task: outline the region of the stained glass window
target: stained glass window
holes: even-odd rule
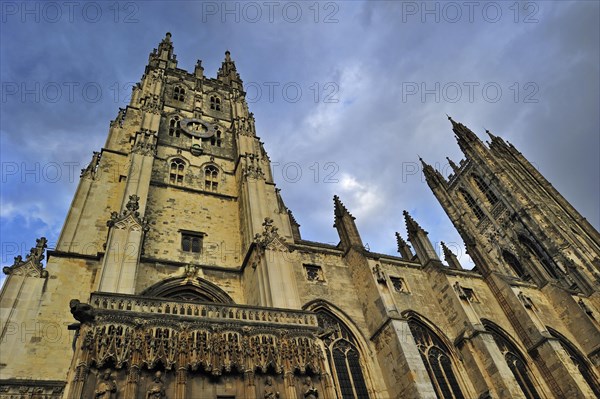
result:
[[[427,371],[438,398],[443,399],[465,399],[457,380],[451,358],[447,347],[436,334],[423,324],[413,319],[408,322],[410,330],[414,338]]]
[[[504,356],[507,363],[522,391],[527,399],[539,399],[540,397],[535,388],[532,378],[526,365],[526,361],[516,346],[505,337],[500,331],[500,330],[491,325],[486,324],[486,329],[490,332],[501,352]]]
[[[320,335],[326,346],[331,369],[335,376],[337,390],[341,399],[369,399],[369,397],[360,360],[360,356],[354,336],[346,326],[332,314],[325,309],[317,311],[317,316],[322,333]]]

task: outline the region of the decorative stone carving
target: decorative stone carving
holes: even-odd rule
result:
[[[534,305],[531,299],[527,296],[521,291],[520,291],[518,295],[518,297],[521,302],[525,308],[530,309],[534,309]]]
[[[594,318],[593,316],[593,312],[581,298],[580,298],[578,302],[579,305],[590,318]]]
[[[47,238],[42,237],[36,240],[36,246],[30,249],[30,253],[26,257],[24,261],[20,255],[14,257],[14,262],[12,266],[6,267],[3,268],[3,272],[8,275],[11,274],[29,277],[35,277],[48,278],[48,272],[43,268],[42,261],[44,258],[44,252],[47,247]]]
[[[318,399],[319,395],[318,396],[318,391],[314,386],[310,377],[308,376],[304,379],[303,390],[303,394],[302,398],[307,399]]]
[[[95,179],[96,173],[99,163],[101,157],[101,153],[99,152],[94,151],[93,154],[91,162],[90,162],[86,168],[81,170],[81,174],[80,177],[82,178],[86,178]]]
[[[94,320],[94,309],[88,304],[82,303],[77,299],[72,299],[69,304],[71,312],[74,318],[82,323],[89,322]]]
[[[256,234],[254,238],[254,242],[258,245],[259,248],[263,250],[267,248],[274,250],[287,251],[287,248],[283,240],[279,235],[277,227],[273,226],[273,219],[266,217],[263,223],[264,230],[262,234]]]
[[[453,284],[453,287],[460,299],[468,300],[468,297],[466,293],[463,289],[458,281]]]
[[[383,272],[382,273],[381,268],[379,264],[376,264],[373,268],[373,272],[375,276],[378,283],[385,284],[386,282],[385,276]]]
[[[137,154],[148,156],[155,156],[156,152],[156,134],[148,130],[142,130],[137,134],[135,143],[132,148],[131,152]]]
[[[119,214],[118,212],[112,212],[110,218],[107,222],[107,226],[119,229],[129,229],[134,231],[143,230],[145,233],[148,229],[148,221],[144,218],[140,218],[140,213],[138,212],[139,206],[139,196],[135,195],[130,195],[129,200],[124,211]]]
[[[146,394],[146,399],[166,399],[166,395],[163,381],[162,380],[162,373],[158,370],[153,377],[153,381],[148,390]]]
[[[110,369],[106,369],[103,374],[99,382],[98,382],[94,391],[94,399],[111,399],[115,398],[113,394],[117,391],[116,381],[112,378]]]
[[[249,153],[245,153],[245,164],[243,170],[243,176],[247,179],[255,179],[253,180],[265,179],[265,174],[260,165],[261,160],[259,156],[255,154]]]
[[[273,380],[271,376],[267,376],[265,382],[265,387],[263,397],[265,399],[275,399],[280,397],[280,393],[273,387]]]

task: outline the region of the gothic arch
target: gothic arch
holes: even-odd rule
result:
[[[411,310],[402,312],[402,314],[407,320],[411,334],[415,341],[432,385],[438,398],[445,399],[463,399],[469,396],[468,388],[461,368],[459,358],[454,351],[452,344],[443,332],[425,317]]]
[[[564,349],[570,357],[571,360],[578,369],[583,378],[587,383],[596,396],[600,398],[600,379],[593,370],[593,368],[586,357],[579,350],[576,346],[572,343],[563,335],[556,330],[548,326],[546,326],[549,333],[560,342]]]
[[[539,392],[539,385],[529,365],[531,362],[522,354],[525,353],[506,331],[496,324],[491,321],[486,319],[481,319],[486,330],[490,333],[504,357],[507,364],[525,397],[528,399],[541,399]]]
[[[367,399],[372,396],[373,389],[369,371],[372,367],[370,360],[369,352],[364,343],[364,337],[348,315],[334,305],[324,300],[313,300],[304,305],[303,309],[316,313],[321,328],[320,337],[324,345],[333,380],[340,399]]]
[[[200,278],[193,279],[182,277],[173,277],[159,282],[145,289],[140,295],[152,297],[171,298],[181,300],[222,303],[231,304],[235,303],[231,297],[223,290],[215,284],[204,279]]]

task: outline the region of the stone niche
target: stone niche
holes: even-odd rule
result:
[[[201,370],[191,371],[185,371],[185,382],[180,378],[180,386],[178,391],[178,373],[173,370],[166,370],[158,368],[153,370],[144,369],[140,370],[137,383],[134,389],[127,392],[128,381],[131,381],[131,372],[125,368],[117,370],[110,368],[104,368],[100,369],[92,368],[89,373],[80,398],[117,399],[129,398],[134,399],[173,399],[177,398],[202,399],[277,399],[288,399],[305,398],[304,394],[306,390],[306,378],[309,377],[314,389],[322,396],[326,389],[319,375],[313,375],[296,373],[286,377],[269,369],[266,374],[259,371],[255,373],[248,372],[244,373],[234,371],[216,376]],[[157,379],[157,371],[160,375]],[[270,378],[270,383],[266,382]]]

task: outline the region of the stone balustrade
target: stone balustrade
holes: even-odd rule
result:
[[[318,324],[316,316],[312,313],[307,311],[237,305],[217,303],[180,301],[169,299],[109,293],[91,293],[90,305],[96,309],[141,313],[161,314],[191,318],[197,318],[208,321],[231,322],[239,322],[247,324],[261,323],[265,324],[288,325],[317,328]]]

